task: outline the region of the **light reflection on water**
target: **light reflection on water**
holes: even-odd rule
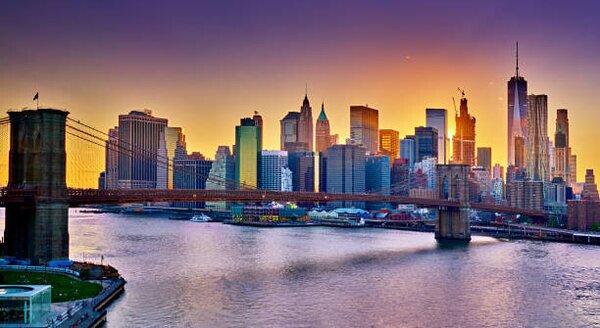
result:
[[[72,258],[98,259],[104,254],[105,261],[117,267],[128,281],[125,294],[109,308],[108,327],[334,327],[589,327],[600,324],[600,247],[524,241],[503,243],[488,237],[475,237],[468,247],[439,247],[431,234],[378,229],[298,228],[266,229],[168,220],[164,218],[102,214],[84,214],[71,210],[70,226]]]

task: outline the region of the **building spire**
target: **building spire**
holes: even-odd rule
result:
[[[518,81],[519,76],[518,55],[518,40],[516,43],[516,70],[514,98],[513,113],[513,130],[517,126],[516,132],[512,137],[523,137],[523,130],[521,120],[521,116],[519,96]]]
[[[326,121],[328,120],[325,112],[324,106],[324,102],[323,100],[321,111],[317,119],[317,121]]]
[[[516,74],[517,80],[519,76],[519,72],[518,55],[518,40],[516,43]]]

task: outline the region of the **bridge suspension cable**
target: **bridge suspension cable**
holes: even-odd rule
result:
[[[174,160],[151,150],[138,147],[128,142],[110,135],[109,134],[75,119],[68,118],[67,127],[71,128],[81,139],[102,147],[106,150],[106,144],[103,144],[110,138],[116,139],[116,145],[115,150],[120,154],[127,157],[137,156],[155,163],[157,167],[164,169],[172,168],[174,172],[190,178],[202,178],[224,187],[234,189],[256,189],[254,186],[242,183],[238,184],[234,180],[214,174],[198,172],[190,172],[183,167],[176,166]],[[85,131],[82,129],[87,129],[92,131]]]

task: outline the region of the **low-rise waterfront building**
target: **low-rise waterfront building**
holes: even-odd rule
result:
[[[568,211],[567,228],[581,231],[596,230],[600,230],[600,201],[578,200],[568,201]]]

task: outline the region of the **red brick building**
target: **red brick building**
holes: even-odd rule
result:
[[[600,224],[600,201],[578,201],[572,200],[574,201],[568,201],[568,218],[567,225],[568,229],[583,231],[589,230],[593,224]]]

